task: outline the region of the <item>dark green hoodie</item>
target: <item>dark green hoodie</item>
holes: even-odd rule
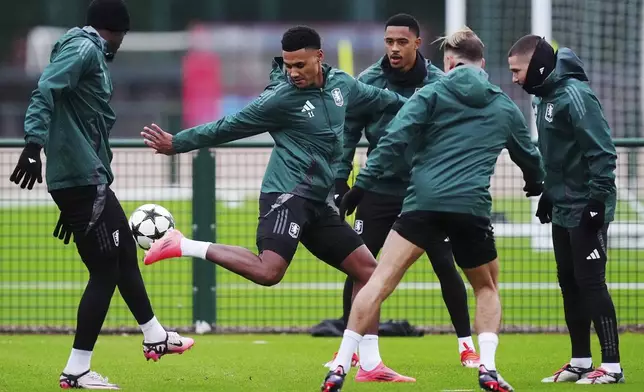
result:
[[[106,42],[91,28],[73,28],[61,37],[53,47],[50,58],[50,63],[45,69],[39,80],[37,88],[33,91],[25,120],[25,140],[43,146],[47,157],[46,170],[46,181],[49,190],[89,185],[110,184],[114,180],[111,168],[112,153],[108,141],[110,131],[117,118],[109,104],[113,90],[112,83],[105,56]]]
[[[508,149],[512,160],[521,168],[526,182],[542,181],[544,175],[540,154],[530,139],[529,131],[522,113],[509,97],[498,87],[490,83],[486,73],[480,68],[462,64],[436,82],[426,86],[412,96],[399,112],[387,129],[386,135],[381,138],[376,148],[368,158],[366,166],[358,175],[355,185],[360,187],[380,178],[387,178],[396,173],[395,163],[411,142],[413,151],[411,175],[411,182],[401,212],[420,210],[465,213],[477,216],[491,217],[490,177],[493,173],[498,157],[504,148]]]
[[[324,86],[320,88],[297,88],[282,72],[282,58],[275,58],[273,64],[269,84],[261,95],[240,111],[216,121],[181,131],[172,138],[175,152],[181,153],[201,148],[214,146],[266,132],[270,133],[276,143],[266,169],[261,189],[263,193],[289,193],[312,200],[326,202],[334,183],[335,173],[332,167],[340,158],[342,153],[342,135],[346,113],[355,110],[369,110],[375,112],[397,112],[407,99],[392,92],[379,89],[360,82],[344,72],[323,64]]]
[[[390,90],[408,98],[425,85],[435,82],[446,75],[418,52],[415,65],[411,70],[403,74],[391,68],[387,56],[383,56],[380,60],[366,69],[358,76],[358,80],[376,87]],[[336,178],[346,180],[352,170],[356,147],[362,136],[364,130],[365,136],[369,143],[367,155],[375,148],[379,140],[385,133],[387,126],[394,117],[395,113],[369,112],[365,113],[350,113],[345,121],[344,142],[344,149],[342,157],[337,169]],[[397,173],[389,178],[369,184],[366,189],[376,193],[403,197],[409,184],[410,174],[410,169],[403,156]]]
[[[615,169],[617,156],[608,125],[599,102],[590,87],[580,59],[569,48],[561,48],[557,53],[557,60],[555,69],[535,91],[535,102],[537,127],[539,136],[539,147],[543,157],[546,170],[545,191],[553,202],[553,224],[569,228],[578,226],[583,209],[591,198],[606,204],[605,218],[607,222],[613,221],[616,201]]]

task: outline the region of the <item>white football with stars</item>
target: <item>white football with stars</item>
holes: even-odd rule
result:
[[[136,209],[131,215],[129,219],[129,223],[133,236],[139,247],[145,250],[149,250],[153,242],[163,237],[167,231],[175,228],[175,222],[173,217],[167,209],[157,204],[144,204]]]

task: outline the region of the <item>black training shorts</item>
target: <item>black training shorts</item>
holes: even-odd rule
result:
[[[443,242],[451,242],[452,250],[456,262],[462,269],[472,269],[486,264],[498,258],[491,222],[488,218],[461,213],[426,211],[411,211],[402,214],[391,228],[404,238],[429,253],[428,249],[438,246]]]
[[[330,204],[311,200],[290,194],[270,193],[261,193],[259,200],[260,211],[256,239],[257,246],[260,253],[267,250],[275,252],[290,263],[300,242],[316,257],[330,265],[339,268],[340,264],[354,251],[363,244],[362,239],[351,227],[348,223],[341,219],[337,211]]]

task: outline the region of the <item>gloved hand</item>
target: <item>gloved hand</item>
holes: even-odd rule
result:
[[[42,163],[40,157],[41,146],[34,143],[27,143],[21,154],[16,167],[10,177],[10,181],[20,185],[23,190],[26,186],[30,191],[33,187],[35,182],[42,183],[42,177],[41,173],[42,169]]]
[[[553,205],[549,197],[544,192],[540,198],[535,216],[539,218],[539,219],[542,224],[551,223],[552,221],[552,217]]]
[[[346,179],[336,179],[335,182],[335,190],[334,199],[335,205],[339,208],[343,197],[349,190]]]
[[[591,199],[585,207],[582,213],[580,222],[580,226],[588,228],[594,230],[600,230],[604,226],[605,222],[605,204],[597,200]]]
[[[364,195],[364,189],[354,186],[345,194],[341,201],[339,208],[340,212],[340,216],[344,219],[347,214],[350,215],[353,213],[361,201]]]
[[[58,222],[53,232],[53,236],[58,238],[59,239],[64,241],[64,244],[69,244],[72,233],[72,231],[69,226],[64,223],[62,219],[62,214],[59,218]]]
[[[526,183],[523,189],[526,193],[526,197],[539,196],[543,191],[543,183],[541,182],[529,182],[531,183]]]

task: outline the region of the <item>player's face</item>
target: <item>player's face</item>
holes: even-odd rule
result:
[[[406,26],[388,26],[386,29],[384,38],[386,53],[392,68],[408,70],[414,65],[416,58],[416,52],[421,43],[420,37],[416,37],[414,33]]]
[[[321,64],[324,58],[322,49],[301,49],[296,51],[290,52],[283,51],[283,61],[287,73],[295,85],[299,88],[304,88],[312,86],[319,80],[319,76],[321,72]]]
[[[126,34],[126,32],[118,32],[110,31],[107,35],[106,40],[108,44],[110,52],[114,53],[115,54],[119,49],[123,41]]]
[[[519,85],[523,85],[525,81],[528,68],[530,60],[529,56],[522,56],[516,55],[508,58],[509,69],[512,73],[512,82]]]

